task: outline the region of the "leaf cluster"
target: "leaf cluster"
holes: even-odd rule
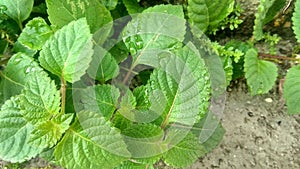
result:
[[[215,94],[214,86],[220,86],[223,81],[213,82],[214,77],[212,71],[218,71],[218,76],[222,76],[222,66],[218,69],[212,67],[220,62],[216,56],[212,62],[204,56],[207,51],[197,47],[196,42],[185,42],[187,35],[193,35],[185,20],[186,15],[182,5],[157,5],[146,8],[138,4],[142,2],[113,0],[107,1],[91,0],[87,1],[49,0],[34,6],[34,0],[15,1],[3,0],[0,5],[8,8],[4,12],[18,27],[19,33],[16,40],[10,43],[12,55],[8,55],[4,64],[5,68],[1,73],[0,148],[0,159],[14,163],[20,163],[38,156],[66,168],[151,168],[160,160],[173,167],[187,167],[213,149],[221,140],[225,131],[209,111],[210,98]],[[119,10],[125,7],[131,16],[122,18],[125,14]],[[206,128],[207,120],[216,125],[211,129]],[[130,88],[132,81],[139,78],[143,79],[143,83],[137,82]],[[199,142],[203,132],[210,136]],[[33,15],[34,11],[43,15]],[[141,71],[148,74],[139,75]],[[46,13],[48,17],[42,17]]]

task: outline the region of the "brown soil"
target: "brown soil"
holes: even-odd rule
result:
[[[286,110],[278,94],[271,94],[252,97],[244,91],[239,88],[234,88],[232,92],[229,92],[222,121],[223,126],[226,130],[223,140],[219,146],[205,157],[193,165],[190,169],[213,169],[217,168],[224,169],[248,169],[252,168],[259,169],[300,169],[300,115],[288,115]],[[266,102],[270,100],[271,102]]]

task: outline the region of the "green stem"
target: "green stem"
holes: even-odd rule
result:
[[[19,19],[18,24],[18,25],[21,31],[23,30],[23,26],[21,21]]]
[[[64,114],[65,112],[66,97],[66,82],[62,77],[61,80],[61,88],[60,89],[62,102],[61,100],[61,113]]]

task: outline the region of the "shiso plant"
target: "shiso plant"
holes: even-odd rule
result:
[[[154,168],[157,162],[162,161],[167,165],[180,168],[189,166],[219,144],[225,132],[219,121],[222,106],[213,104],[222,104],[225,90],[232,80],[245,77],[252,95],[267,93],[275,83],[277,76],[277,67],[275,63],[260,59],[258,50],[254,47],[255,43],[264,40],[274,47],[279,38],[263,31],[264,25],[271,21],[278,11],[284,8],[285,0],[262,0],[257,11],[252,38],[248,42],[232,41],[223,46],[206,38],[205,34],[215,36],[228,26],[232,31],[243,21],[239,18],[241,10],[234,0],[147,1],[143,0],[45,0],[1,0],[0,5],[0,33],[1,75],[0,88],[1,99],[0,122],[0,159],[13,163],[21,163],[36,157],[41,157],[57,165],[71,169],[76,168]],[[284,93],[290,114],[299,113],[299,66],[295,66],[287,73]],[[293,21],[293,28],[298,38],[299,34],[299,1],[297,1]]]
[[[210,99],[217,99],[225,90],[225,77],[220,60],[210,47],[208,39],[202,38],[203,30],[197,30],[186,21],[183,5],[162,4],[151,6],[139,6],[138,2],[122,1],[124,2],[91,0],[87,1],[50,0],[34,5],[34,0],[16,1],[4,1],[0,2],[3,22],[14,23],[19,33],[11,44],[7,44],[3,54],[4,58],[1,82],[2,104],[0,114],[0,159],[14,163],[20,163],[35,157],[40,157],[66,168],[151,168],[160,160],[173,167],[187,167],[218,145],[225,131],[209,109]],[[3,28],[3,41],[7,42],[13,35]],[[194,13],[190,2],[188,6],[189,15]],[[216,20],[214,24],[222,20],[214,15],[211,21]],[[221,18],[225,18],[231,11],[226,11]],[[125,7],[130,15],[121,12]],[[207,124],[214,124],[210,131]],[[217,76],[210,72],[217,72]]]

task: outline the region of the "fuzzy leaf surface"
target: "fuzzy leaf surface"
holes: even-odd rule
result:
[[[36,125],[30,136],[29,143],[37,147],[44,148],[49,148],[55,145],[60,138],[61,138],[64,133],[69,127],[69,125],[72,120],[73,114],[63,114],[65,115],[60,115],[52,120],[48,120],[40,123]]]
[[[22,110],[22,114],[26,120],[33,124],[37,124],[45,121],[51,118],[51,116],[58,114],[60,110],[60,102],[61,100],[59,91],[56,88],[55,82],[51,80],[45,72],[41,71],[35,71],[30,73],[29,81],[26,83],[21,95],[20,96],[20,105]]]
[[[199,29],[204,32],[206,31],[208,26],[209,26],[209,13],[205,0],[188,0],[188,5],[187,9],[188,13],[189,21],[191,24],[193,26]]]
[[[22,53],[18,53],[14,55],[13,55],[7,64],[5,70],[1,73],[2,79],[0,85],[0,86],[2,90],[3,99],[4,101],[10,99],[11,96],[19,95],[24,87],[25,83],[29,81],[28,74],[31,70],[41,70],[41,69],[38,64],[34,60],[34,59]]]
[[[202,143],[201,144],[200,153],[200,157],[204,157],[204,156],[215,148],[221,142],[223,137],[225,133],[225,130],[215,116],[210,112],[209,112],[197,123],[193,126],[192,131],[193,134],[198,138],[198,142]],[[206,140],[202,140],[205,136]]]
[[[92,35],[90,34],[89,27],[87,24],[86,19],[82,18],[69,24],[56,32],[46,43],[43,47],[39,58],[40,63],[45,69],[71,83],[80,80],[80,77],[85,74],[85,73],[92,58],[93,53]]]
[[[61,28],[66,25],[72,21],[85,17],[89,26],[90,26],[91,32],[93,33],[95,32],[106,24],[112,21],[112,18],[110,14],[109,10],[106,9],[104,5],[101,4],[99,0],[78,0],[74,1],[64,0],[46,0],[47,6],[47,14],[48,12],[50,22],[54,25],[55,25],[59,28]],[[107,33],[103,36],[107,37],[109,32],[105,32]]]
[[[256,50],[254,49],[249,49],[245,56],[245,61],[244,66],[245,76],[247,80],[247,83],[249,87],[251,95],[264,94],[268,92],[272,88],[275,83],[277,76],[277,72],[278,70],[275,64],[271,62],[258,59],[258,54]]]
[[[42,149],[33,146],[28,143],[29,137],[34,127],[24,119],[20,111],[20,108],[17,103],[19,97],[12,97],[11,99],[6,101],[4,105],[1,107],[0,116],[0,159],[14,163],[23,162],[32,158],[38,155],[42,150]]]
[[[78,118],[75,122],[68,130],[63,138],[56,147],[54,153],[55,157],[59,164],[67,168],[87,169],[102,168],[111,168],[119,165],[123,161],[127,159],[130,155],[126,148],[126,146],[122,139],[121,135],[116,129],[111,127],[109,122],[108,122],[102,117],[97,113],[92,113],[87,111],[83,111],[78,113]]]
[[[288,109],[288,113],[291,114],[300,114],[300,103],[299,105],[300,100],[299,96],[300,94],[300,66],[297,66],[293,67],[288,71],[284,85],[284,98],[285,98]]]
[[[185,23],[183,10],[181,6],[171,5],[159,5],[145,9],[142,14],[137,15],[132,21],[127,24],[123,31],[123,39],[127,47],[136,62],[140,56],[143,55],[144,50],[157,49],[163,50],[171,48],[179,44],[177,42],[182,42],[184,38],[185,32]],[[176,27],[174,27],[174,23],[176,23]]]
[[[120,93],[118,89],[112,86],[108,85],[97,85],[95,86],[87,87],[87,88],[80,91],[80,95],[79,95],[81,103],[79,103],[83,105],[84,110],[88,110],[90,111],[99,113],[107,119],[110,119],[113,113],[116,109],[118,104],[118,99],[120,95]]]
[[[144,9],[140,6],[138,2],[131,0],[123,0],[124,6],[125,4],[126,9],[130,15],[138,13],[141,13]]]
[[[258,41],[262,39],[263,37],[263,31],[264,21],[267,16],[267,14],[270,8],[275,1],[276,0],[261,0],[259,6],[258,5],[258,10],[256,14],[255,15],[256,19],[255,17],[253,32],[254,39]]]
[[[116,61],[113,56],[98,45],[97,44],[94,48],[94,53],[91,64],[87,71],[90,76],[91,77],[103,83],[117,76],[117,75],[119,71],[119,67]]]
[[[292,27],[296,36],[298,42],[300,42],[300,1],[298,0],[295,3],[295,13],[294,11],[292,19],[293,23],[293,27]]]
[[[115,9],[116,5],[117,7],[118,1],[119,0],[100,0],[101,4],[105,6],[108,10],[112,10]]]
[[[30,49],[35,50],[41,50],[43,45],[45,44],[45,43],[53,34],[54,33],[50,26],[47,24],[43,18],[38,17],[31,20],[25,25],[25,27],[21,33],[19,39],[18,37],[18,41]]]
[[[34,2],[34,0],[1,0],[0,5],[2,5],[6,6],[7,10],[6,9],[5,13],[19,24],[20,24],[29,17],[30,14],[32,10]]]
[[[164,121],[162,125],[166,125],[171,122],[176,122],[189,125],[200,119],[202,115],[206,113],[208,105],[207,104],[208,100],[210,97],[210,87],[209,76],[208,71],[203,59],[197,54],[193,50],[194,46],[190,44],[181,49],[174,50],[173,53],[167,53],[161,54],[167,56],[160,56],[159,67],[161,69],[155,69],[150,77],[150,81],[151,90],[153,91],[157,90],[162,92],[167,99],[167,103],[165,107],[164,111],[162,115]],[[149,63],[151,63],[150,60],[143,60]],[[156,59],[152,59],[154,63]]]
[[[234,0],[217,0],[213,1],[209,0],[188,0],[188,6],[187,8],[189,20],[192,26],[194,26],[201,30],[203,32],[204,32],[209,28],[207,27],[214,28],[225,18],[233,11],[234,4]]]
[[[208,9],[209,17],[209,26],[213,28],[214,27],[216,27],[219,23],[220,22],[230,14],[233,10],[235,1],[233,0],[215,0],[213,1],[209,0],[205,0]]]
[[[162,153],[168,149],[162,145],[162,141],[164,133],[162,129],[160,127],[153,124],[135,124],[123,130],[122,133],[124,140],[128,147],[128,149],[131,153],[133,157],[137,159],[137,161],[143,161],[148,160],[149,164],[151,162],[152,164],[159,160]]]
[[[175,145],[170,150],[165,153],[163,158],[165,163],[174,167],[186,167],[194,163],[199,157],[201,153],[201,151],[200,153],[201,146],[197,137],[191,133],[188,133],[184,138],[182,141]]]

